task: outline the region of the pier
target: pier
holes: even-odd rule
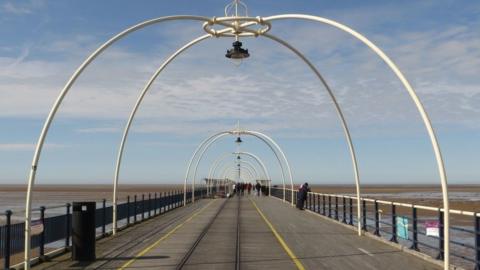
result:
[[[97,261],[84,264],[71,261],[69,254],[62,255],[39,265],[33,269],[263,269],[441,269],[440,265],[429,262],[371,238],[357,236],[355,230],[313,213],[298,210],[276,198],[250,195],[233,197],[228,199],[204,199],[195,203],[147,221],[140,225],[123,230],[114,237],[105,238],[97,243]]]

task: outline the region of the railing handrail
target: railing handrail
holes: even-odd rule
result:
[[[372,199],[372,198],[361,197],[360,200],[370,202],[377,202],[381,204],[388,205],[393,205],[419,209],[437,212],[444,212],[443,208],[427,206],[415,204],[412,204],[396,202],[381,200]],[[480,217],[480,213],[469,211],[450,209],[449,213],[467,216],[475,216]],[[322,195],[343,198],[350,198],[356,200],[356,197],[347,195],[328,193],[313,192],[309,192],[309,193],[318,195]],[[295,192],[297,190],[287,189],[286,190]],[[272,187],[272,189],[276,189],[283,190],[280,188],[276,188]]]

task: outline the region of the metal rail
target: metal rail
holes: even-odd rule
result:
[[[202,231],[196,240],[185,255],[180,262],[176,267],[177,270],[183,269],[186,264],[198,246],[210,229],[218,217],[225,207],[229,200],[227,198],[224,203],[220,207],[213,218],[209,222]],[[240,269],[240,211],[240,197],[238,196],[237,203],[238,201],[237,208],[237,219],[236,230],[235,251],[235,269],[238,270]]]
[[[155,229],[148,232],[148,233],[135,238],[135,241],[128,242],[120,247],[113,250],[104,254],[104,256],[112,259],[124,255],[123,252],[115,255],[112,254],[117,250],[120,249],[128,251],[132,250],[139,245],[143,243],[151,237],[157,234],[174,224],[183,219],[191,214],[191,212],[185,211],[185,213],[178,215],[178,212],[172,219],[167,221],[164,223],[155,226]],[[99,269],[104,266],[111,262],[113,260],[106,260],[104,263],[97,266],[96,269]],[[192,206],[195,212],[197,210],[201,207],[197,205],[198,206]]]
[[[179,270],[183,268],[195,250],[196,248],[207,233],[225,206],[228,201],[228,199],[226,199],[224,203],[221,206],[215,215],[210,221],[207,225],[202,231],[196,240],[185,255],[175,269]]]
[[[237,232],[236,237],[236,244],[235,263],[235,268],[236,270],[240,270],[240,249],[241,242],[240,241],[240,220],[241,222],[240,215],[240,209],[241,205],[240,196],[236,196],[238,197],[237,216],[237,229],[236,227]]]

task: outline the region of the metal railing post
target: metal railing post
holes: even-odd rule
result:
[[[375,207],[375,228],[374,235],[379,236],[380,236],[379,221],[379,205],[376,199],[374,203]]]
[[[322,213],[325,217],[326,213],[326,204],[325,195],[322,195],[323,209],[322,208],[323,212],[322,210],[323,213]]]
[[[165,192],[161,192],[163,193],[160,193],[160,214],[163,214],[165,211]]]
[[[338,206],[338,196],[335,196],[335,220],[339,221],[337,220],[339,220],[338,209],[339,209]]]
[[[158,215],[157,214],[158,203],[157,198],[157,192],[155,192],[154,195],[154,216]]]
[[[362,230],[367,231],[367,210],[366,201],[364,200],[363,199],[362,204],[363,208],[362,206],[363,211],[362,216]]]
[[[392,203],[391,207],[392,227],[392,236],[390,240],[391,242],[398,243],[397,238],[397,232],[396,215],[396,208],[395,204]]]
[[[103,199],[102,204],[103,209],[102,210],[102,236],[105,236],[106,234],[106,199]]]
[[[444,214],[442,210],[440,209],[438,214],[439,228],[439,253],[435,259],[442,260],[444,259],[444,233],[443,229],[444,225],[443,218]]]
[[[316,197],[317,199],[317,205],[316,212],[319,213],[320,213],[321,204],[320,201],[321,203],[320,199],[320,195],[318,193]]]
[[[130,224],[130,197],[128,194],[127,199],[127,215],[126,213],[127,219],[127,226],[131,225]]]
[[[151,193],[149,193],[148,196],[148,219],[152,218],[151,217],[151,207],[152,209],[151,204]]]
[[[332,217],[331,212],[332,208],[331,210],[331,197],[332,196],[328,195],[328,217],[330,218]]]
[[[419,251],[418,244],[418,239],[417,220],[417,209],[414,207],[412,207],[412,233],[413,235],[412,246],[409,248],[416,251]]]
[[[145,210],[145,194],[142,194],[141,209],[141,220],[143,223],[144,219],[145,215],[144,216]]]
[[[168,193],[168,211],[170,211],[172,206],[172,193],[170,190]]]
[[[134,214],[133,212],[134,216],[134,224],[137,223],[137,196],[135,193],[134,198]]]
[[[43,206],[41,206],[40,209],[40,220],[44,228],[41,233],[40,236],[39,257],[41,261],[42,259],[43,261],[45,254],[45,212],[46,208]]]
[[[343,205],[343,216],[342,221],[345,225],[347,223],[346,218],[346,199],[344,196],[342,201]]]
[[[351,198],[349,198],[349,225],[352,225],[353,227],[353,199]]]
[[[6,269],[6,270],[10,269],[10,256],[11,250],[10,252],[11,242],[11,219],[12,211],[8,209],[5,213],[6,217],[5,234],[5,239],[3,248],[4,250],[4,269]]]
[[[308,209],[312,210],[312,205],[313,207],[312,202],[312,194],[311,193],[307,193],[308,194],[308,198],[309,202],[308,205]]]
[[[475,265],[475,270],[480,270],[480,218],[477,213],[474,214],[475,230],[475,246],[476,250],[475,254],[476,261]]]
[[[68,249],[70,245],[71,229],[71,224],[70,209],[71,205],[72,204],[68,203],[66,205],[66,233],[65,244],[65,248]]]

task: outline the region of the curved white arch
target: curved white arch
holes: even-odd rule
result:
[[[236,173],[238,170],[239,169],[234,166],[228,166],[224,168],[221,174],[222,175],[222,179],[226,179],[224,178],[230,173]],[[254,181],[255,179],[255,178],[251,171],[250,171],[243,166],[239,166],[243,169],[245,169],[245,171],[248,175],[251,181]]]
[[[356,156],[353,144],[347,124],[339,105],[331,89],[319,72],[307,58],[291,45],[281,39],[269,34],[264,34],[264,36],[281,44],[289,49],[302,59],[312,70],[317,76],[326,89],[334,105],[342,125],[349,148],[354,172],[357,197],[357,202],[360,200],[360,182]],[[198,152],[204,145],[201,144],[192,157],[188,166],[184,184],[184,191],[186,190],[186,184],[191,167],[191,163]],[[361,212],[360,203],[357,203],[357,213],[359,222],[358,223],[358,234],[361,235]],[[283,166],[281,164],[283,181],[283,198],[285,201],[285,178]],[[194,190],[195,186],[196,173],[198,166],[198,159],[195,169],[194,178],[192,184],[192,190]],[[148,91],[149,87],[145,87],[141,95],[142,97]],[[291,188],[293,191],[293,182],[290,171],[290,176]],[[134,107],[138,107],[141,102],[140,98]],[[184,192],[184,205],[186,204],[186,192]],[[129,126],[127,125],[124,134],[128,133]],[[119,158],[123,154],[123,148],[119,152]],[[128,121],[129,124],[133,119],[134,115],[132,115]],[[292,206],[294,204],[293,199],[293,194],[292,192],[291,197]],[[200,42],[202,37],[198,37],[196,43]],[[192,191],[192,201],[194,201],[194,194]],[[158,77],[159,70],[157,70],[156,74]],[[206,149],[203,149],[201,156]],[[118,178],[114,181],[118,182]],[[117,189],[115,185],[113,189]],[[120,166],[117,163],[117,168]]]
[[[139,106],[144,98],[148,90],[159,75],[169,63],[173,61],[177,56],[195,44],[210,37],[210,35],[203,35],[191,41],[183,46],[168,58],[152,76],[144,87],[140,95],[137,100],[133,109],[131,112],[124,131],[121,141],[117,156],[117,160],[115,169],[115,173],[113,183],[113,192],[112,207],[113,217],[112,232],[115,236],[117,229],[117,189],[121,164],[126,141],[127,139],[132,122],[138,110]],[[186,186],[184,189],[184,201],[186,201],[187,191],[186,193]],[[192,190],[193,195],[194,190]]]
[[[201,142],[194,152],[191,158],[190,159],[185,175],[184,184],[184,207],[186,204],[186,189],[188,178],[191,168],[193,161],[197,155],[199,151],[203,148],[206,143],[215,138],[224,134],[228,134],[228,130],[227,132],[220,132],[213,135]],[[144,88],[144,92],[148,91],[147,87],[145,90]],[[129,121],[129,122],[133,120],[133,116]],[[140,104],[139,102],[136,106],[137,106],[141,105]],[[192,198],[192,203],[194,200],[194,198]],[[143,91],[142,94],[144,94]]]
[[[285,41],[275,36],[267,34],[264,34],[264,36],[281,44],[288,48],[302,60],[306,63],[309,68],[313,71],[325,88],[329,96],[333,103],[338,117],[342,126],[345,138],[349,148],[349,151],[353,169],[356,188],[357,210],[358,221],[357,224],[357,229],[358,235],[361,235],[362,230],[361,217],[362,216],[360,199],[361,195],[360,184],[360,178],[357,159],[355,149],[347,123],[343,113],[338,102],[329,85],[318,70],[302,53]],[[292,202],[293,200],[293,191],[292,193]]]
[[[264,134],[259,132],[254,132],[246,133],[243,131],[231,131],[228,133],[237,135],[241,134],[245,134],[250,135],[256,137],[265,143],[271,150],[274,154],[278,161],[282,171],[283,172],[286,170],[282,162],[285,162],[291,185],[291,189],[294,188],[293,184],[293,180],[291,170],[288,161],[280,148],[277,143],[272,143],[274,140]],[[204,155],[209,146],[210,146],[219,138],[215,138],[210,142],[208,143],[208,147],[205,147],[202,152],[198,159],[197,166]],[[285,179],[282,173],[283,187],[283,199],[285,202]],[[293,198],[293,192],[292,194],[292,200],[291,204],[294,205]],[[195,183],[196,176],[194,174],[193,180]],[[281,154],[279,157],[279,153]]]
[[[273,139],[266,135],[262,133],[255,131],[248,131],[244,130],[239,133],[241,134],[247,134],[252,135],[266,142],[267,142],[268,145],[272,144],[276,150],[278,150],[281,156],[281,157],[285,162],[287,172],[290,180],[291,188],[292,191],[294,190],[293,178],[291,169],[288,161],[285,154],[284,153],[279,146]],[[292,207],[295,204],[294,199],[294,195],[291,191],[291,203]],[[283,194],[283,199],[285,202],[285,189],[284,187]]]
[[[24,255],[24,269],[26,270],[30,269],[31,248],[31,208],[32,190],[35,184],[35,179],[39,161],[45,140],[52,122],[63,100],[76,80],[88,65],[100,54],[114,43],[130,33],[138,30],[150,25],[166,21],[185,20],[193,20],[206,22],[211,19],[207,17],[187,15],[180,15],[176,16],[167,16],[145,21],[137,24],[122,31],[97,48],[93,53],[89,55],[81,65],[77,69],[70,78],[58,96],[51,109],[45,121],[36,145],[29,176],[26,199],[25,220],[25,232]]]
[[[421,116],[430,138],[434,152],[441,180],[444,211],[444,231],[445,249],[444,268],[448,269],[450,256],[449,247],[449,208],[447,178],[442,155],[440,149],[435,133],[428,116],[416,93],[399,69],[387,55],[369,40],[365,37],[352,29],[344,25],[334,21],[320,17],[300,14],[286,14],[260,18],[259,21],[270,21],[286,19],[298,19],[307,20],[324,23],[337,28],[353,36],[362,42],[375,52],[389,67],[395,74],[403,84],[416,106]],[[32,189],[35,183],[35,178],[39,160],[46,136],[54,117],[64,98],[78,77],[89,64],[104,50],[118,40],[130,33],[149,25],[170,20],[187,20],[210,21],[209,18],[197,16],[184,15],[186,16],[175,16],[163,17],[143,22],[133,26],[121,32],[109,40],[101,46],[82,63],[69,80],[57,98],[45,122],[41,132],[36,146],[29,177],[26,200],[25,223],[25,269],[30,269],[30,243],[31,205]]]
[[[235,152],[231,153],[225,153],[215,160],[212,164],[209,170],[208,179],[209,179],[214,175],[215,175],[216,170],[221,163],[230,156],[234,155],[237,156],[239,155],[244,156],[248,156],[255,160],[262,170],[264,178],[266,179],[270,179],[268,172],[263,162],[256,156],[250,153],[240,152]]]
[[[269,173],[267,169],[267,168],[262,160],[256,155],[252,153],[248,152],[240,151],[242,152],[235,152],[232,154],[237,154],[244,155],[248,156],[254,159],[259,165],[262,169],[266,178],[266,180],[271,180]]]
[[[351,28],[335,21],[316,16],[297,14],[285,14],[283,15],[277,15],[263,18],[264,21],[271,21],[289,19],[296,19],[305,20],[323,23],[334,27],[347,33],[363,43],[382,59],[399,79],[410,96],[420,114],[430,139],[434,153],[441,182],[443,203],[444,219],[444,240],[445,244],[444,248],[445,252],[444,259],[444,269],[449,269],[450,259],[450,251],[449,247],[450,241],[449,231],[450,225],[449,219],[450,215],[449,211],[448,190],[447,177],[443,159],[438,141],[435,132],[428,115],[424,107],[415,91],[409,82],[394,62],[376,45],[364,36]]]
[[[199,156],[199,157],[196,161],[193,174],[192,188],[193,192],[195,190],[196,177],[199,165],[201,159],[204,155],[205,153],[210,147],[214,142],[230,134],[229,132],[221,132],[220,134],[214,137],[210,140],[208,141],[200,147]],[[192,202],[195,202],[194,193],[192,193]],[[189,170],[188,168],[186,175],[190,174],[189,173]],[[184,180],[187,181],[187,179]]]
[[[243,161],[240,161],[241,166],[239,166],[243,169],[246,169],[253,177],[254,180],[259,179],[259,175],[258,170],[254,167],[252,163],[245,161],[241,160]],[[228,164],[222,167],[223,170],[219,170],[220,172],[224,171],[224,169],[229,167],[232,165],[228,165]],[[215,179],[215,175],[212,175],[213,179]],[[224,176],[221,174],[220,174],[220,175]]]

